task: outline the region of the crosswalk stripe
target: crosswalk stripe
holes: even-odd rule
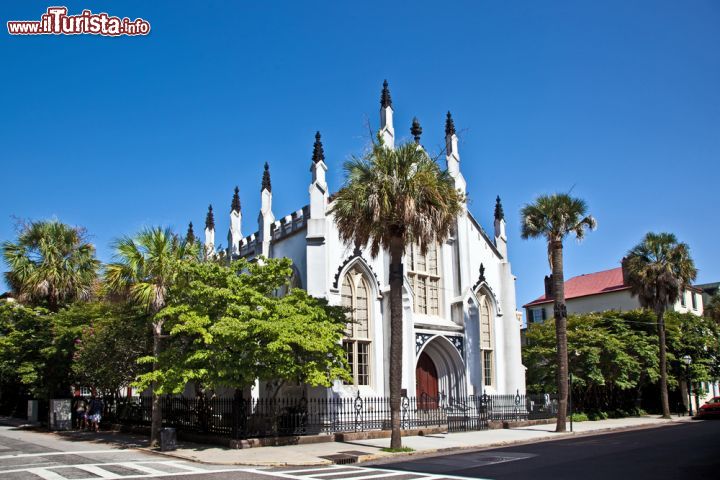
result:
[[[165,473],[165,472],[143,465],[137,463],[129,462],[124,462],[122,463],[117,463],[116,465],[146,473],[147,474],[156,475]]]
[[[122,478],[122,476],[104,469],[98,466],[94,465],[88,465],[78,464],[73,467],[98,476],[105,479],[113,479]]]
[[[332,472],[320,473],[308,475],[308,478],[321,478],[327,476],[340,475],[336,470]],[[355,467],[355,468],[350,467],[347,472],[340,472],[343,473],[352,473],[371,472],[375,470],[366,468],[359,468]]]
[[[379,478],[387,478],[395,476],[408,475],[412,475],[412,473],[406,472],[395,472],[393,473],[385,471],[379,471],[375,470],[372,474],[361,476],[353,476],[351,480],[361,480]],[[427,478],[422,476],[419,478]]]
[[[94,454],[107,453],[137,453],[136,451],[128,449],[127,450],[119,449],[113,450],[89,450],[67,451],[56,451],[36,453],[20,454],[15,454],[1,455],[0,460],[13,458],[34,457],[46,456],[69,455]]]
[[[186,463],[181,463],[177,461],[174,461],[166,463],[177,468],[188,470],[192,472],[207,472],[207,470],[205,469],[195,467]]]
[[[56,473],[51,471],[44,468],[32,468],[30,469],[26,469],[21,471],[26,471],[44,479],[45,480],[67,480],[66,478]]]
[[[326,466],[317,466],[313,467],[294,470],[287,470],[281,471],[281,473],[288,474],[301,473],[305,472],[322,470],[331,469],[352,469],[357,467],[348,466],[332,465]]]

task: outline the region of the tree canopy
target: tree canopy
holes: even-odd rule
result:
[[[15,242],[6,241],[2,245],[3,258],[9,270],[5,274],[6,280],[19,300],[33,305],[44,306],[55,312],[63,305],[71,303],[76,300],[88,300],[92,295],[100,263],[95,257],[95,247],[88,242],[83,229],[66,225],[55,220],[31,222],[23,226]]]
[[[278,297],[273,294],[289,282],[292,271],[290,259],[261,259],[255,262],[240,260],[226,266],[211,262],[182,262],[177,283],[169,288],[166,307],[157,314],[164,320],[169,336],[159,356],[144,358],[149,362],[156,361],[156,370],[140,376],[139,385],[142,389],[155,382],[159,393],[181,392],[189,381],[212,388],[241,388],[249,386],[258,378],[265,380],[291,380],[312,385],[331,386],[333,379],[349,379],[343,351],[340,344],[347,321],[343,308],[329,306],[325,300],[313,298],[302,289],[291,289],[285,297]]]

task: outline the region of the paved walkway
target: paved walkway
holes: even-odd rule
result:
[[[178,449],[171,452],[152,452],[158,454],[203,463],[222,465],[283,466],[329,465],[331,461],[322,457],[350,452],[358,457],[358,462],[381,461],[391,458],[395,460],[402,456],[424,455],[447,451],[488,448],[508,445],[567,438],[572,435],[584,435],[629,429],[664,427],[690,421],[690,417],[676,417],[666,420],[653,416],[574,423],[574,432],[554,433],[555,424],[538,425],[526,427],[407,437],[403,437],[403,445],[416,450],[408,454],[394,454],[381,451],[381,448],[389,446],[389,438],[348,442],[333,442],[287,446],[232,449],[188,442],[178,442]],[[148,448],[148,437],[111,432],[59,432],[48,434],[49,440],[56,435],[64,439],[89,444],[108,444],[116,447],[137,449],[150,452]],[[1,423],[21,426],[16,419],[0,418]]]
[[[296,466],[331,464],[330,460],[321,457],[349,452],[359,456],[358,462],[381,460],[387,458],[396,458],[400,455],[382,452],[381,448],[389,446],[389,439],[361,440],[350,442],[332,442],[315,444],[252,448],[238,450],[194,444],[181,443],[178,449],[164,454],[198,462],[231,465]],[[573,433],[554,433],[555,425],[538,425],[513,429],[503,429],[408,437],[403,437],[403,445],[415,449],[410,455],[429,454],[450,450],[479,449],[522,443],[566,438],[571,435],[581,435],[628,429],[662,427],[689,421],[690,417],[674,417],[670,420],[647,416],[621,419],[611,419],[600,421],[574,423]]]

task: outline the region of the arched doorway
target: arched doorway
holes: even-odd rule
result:
[[[423,352],[418,359],[416,370],[416,395],[419,409],[428,409],[437,408],[439,395],[438,380],[438,375],[436,367],[430,356]]]

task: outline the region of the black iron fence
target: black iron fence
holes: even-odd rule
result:
[[[193,397],[169,396],[161,398],[163,426],[185,431],[241,438],[284,436],[296,436],[391,429],[389,397],[363,397],[359,395],[352,398],[299,398],[251,399],[227,397]],[[405,430],[438,427],[451,432],[488,429],[488,421],[505,421],[547,418],[554,416],[557,410],[557,400],[553,395],[492,395],[453,397],[443,395],[436,397],[402,397],[400,413],[401,428]],[[116,411],[116,422],[134,425],[149,425],[151,420],[151,397],[142,396]]]

